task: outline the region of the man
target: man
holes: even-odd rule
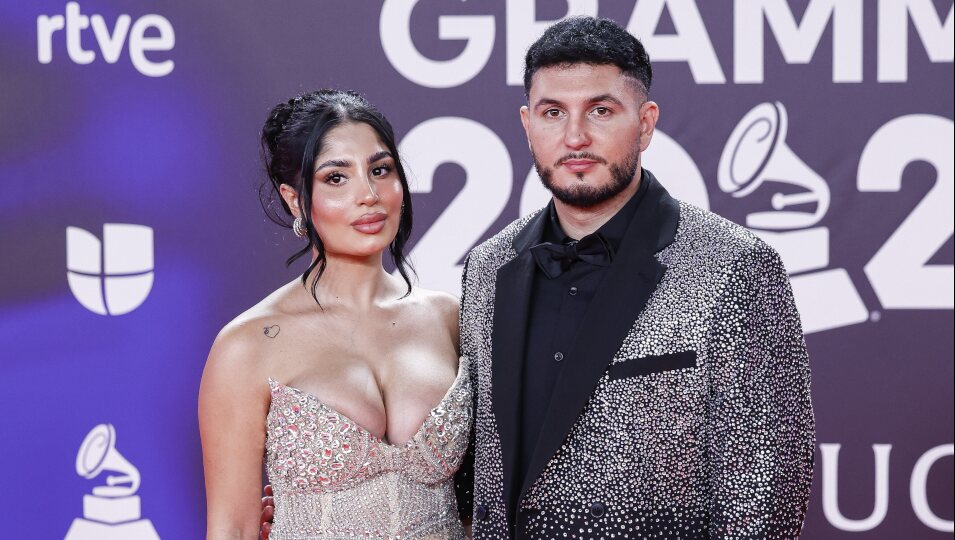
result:
[[[786,272],[776,252],[748,231],[715,215],[671,198],[650,172],[641,167],[641,154],[650,143],[660,109],[648,98],[653,71],[641,42],[610,20],[571,18],[551,26],[527,52],[524,82],[528,103],[520,112],[537,171],[554,198],[541,212],[516,221],[469,253],[462,283],[461,348],[471,360],[476,420],[473,449],[473,491],[468,469],[461,471],[462,487],[474,501],[461,503],[463,513],[471,508],[474,539],[721,538],[795,538],[801,530],[812,473],[814,442],[807,353]]]
[[[674,200],[641,164],[641,153],[648,147],[660,111],[649,98],[652,68],[640,42],[612,21],[573,17],[551,26],[527,52],[524,81],[528,104],[520,112],[537,171],[554,198],[543,211],[514,223],[470,252],[463,277],[461,351],[471,358],[476,392],[473,498],[474,539],[534,538],[793,538],[799,535],[808,499],[814,448],[807,353],[787,276],[778,254],[748,231],[710,213]]]

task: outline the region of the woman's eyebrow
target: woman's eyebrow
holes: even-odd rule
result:
[[[335,167],[347,168],[352,164],[348,161],[343,159],[333,159],[324,162],[316,168],[316,172],[324,168]]]
[[[385,158],[393,158],[392,154],[388,151],[379,151],[368,158],[368,163],[371,164]]]

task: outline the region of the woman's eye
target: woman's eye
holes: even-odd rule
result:
[[[337,173],[331,173],[326,177],[325,182],[332,185],[338,185],[342,184],[345,180],[344,174]]]
[[[391,167],[386,165],[375,167],[372,171],[372,175],[378,177],[382,176],[386,176],[391,171]]]

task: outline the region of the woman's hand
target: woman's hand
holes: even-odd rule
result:
[[[260,536],[262,540],[268,540],[274,516],[274,504],[273,493],[271,485],[267,483],[263,490],[261,518]]]

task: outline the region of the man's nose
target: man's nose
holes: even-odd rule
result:
[[[587,126],[585,120],[572,118],[565,124],[564,139],[564,145],[574,150],[578,150],[589,145],[591,141],[587,130]]]

